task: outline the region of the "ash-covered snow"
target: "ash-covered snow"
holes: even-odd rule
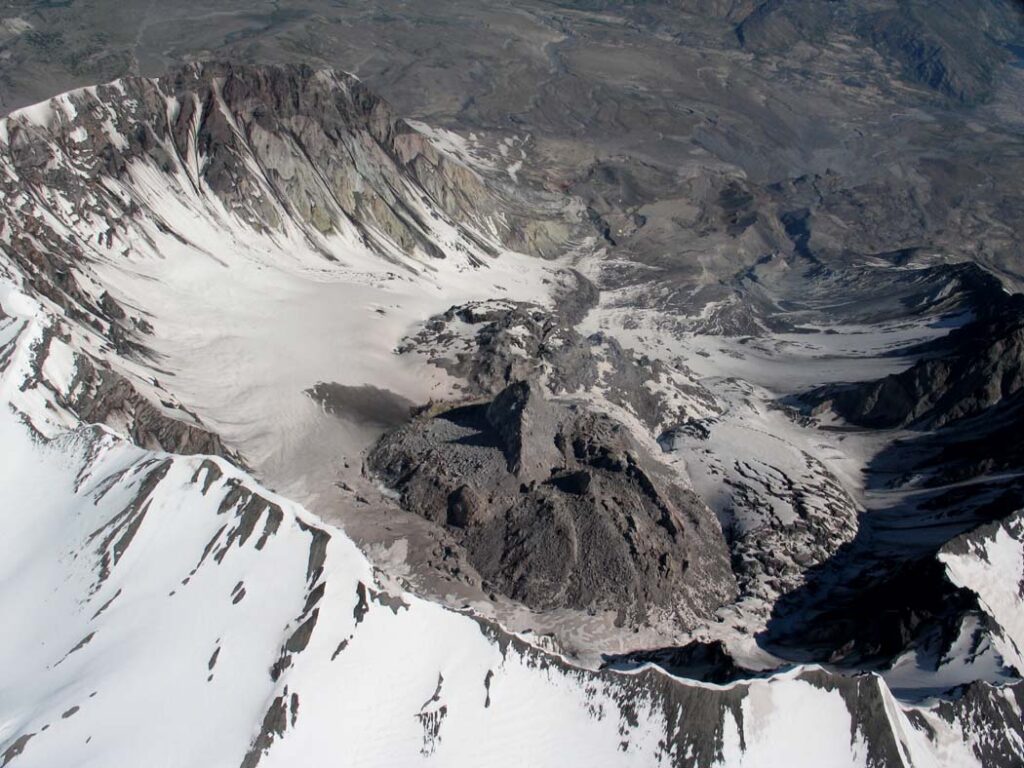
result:
[[[47,406],[20,396],[19,385],[36,374],[29,358],[6,356],[0,435],[9,458],[0,467],[0,485],[4,490],[0,612],[17,619],[18,632],[0,633],[0,723],[0,752],[6,765],[410,765],[438,761],[446,765],[564,765],[566,759],[600,765],[765,764],[756,755],[791,765],[863,765],[864,738],[847,702],[834,690],[819,688],[792,673],[750,684],[749,689],[686,685],[651,669],[628,674],[587,672],[474,619],[405,593],[385,591],[368,562],[344,534],[258,483],[222,458],[177,456],[139,449],[101,427],[69,427],[47,440],[30,429]],[[7,286],[4,312],[32,310],[35,322],[50,322],[33,303]],[[16,350],[31,321],[7,319],[4,351]],[[790,705],[807,712],[798,729],[813,728],[814,741],[796,738]],[[677,702],[707,695],[710,719]]]

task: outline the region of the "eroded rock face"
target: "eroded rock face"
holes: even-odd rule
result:
[[[642,623],[652,609],[674,614],[684,627],[709,616],[736,593],[725,543],[718,521],[696,495],[672,482],[618,422],[570,403],[547,400],[538,384],[521,379],[501,391],[495,398],[428,412],[383,438],[368,455],[367,467],[401,494],[402,507],[446,527],[464,547],[471,563],[493,588],[536,609],[618,610],[620,622]]]
[[[87,423],[113,424],[123,429],[138,446],[183,454],[210,454],[228,457],[242,465],[242,458],[226,448],[218,435],[205,427],[194,414],[177,405],[181,412],[178,418],[169,416],[138,391],[127,378],[110,369],[97,368],[84,355],[78,359],[77,374],[65,403]]]
[[[548,404],[539,388],[526,381],[518,381],[505,388],[489,405],[486,412],[487,423],[500,438],[509,471],[522,481],[543,481],[548,477],[551,468],[559,465],[561,456],[555,441],[557,426],[557,414]]]
[[[428,140],[390,112],[389,106],[352,76],[300,67],[244,67],[223,63],[196,63],[158,80],[128,79],[69,96],[75,117],[62,116],[45,131],[36,126],[11,125],[10,159],[21,180],[60,187],[81,198],[83,211],[108,217],[112,229],[117,228],[117,217],[91,203],[89,181],[101,176],[126,177],[136,162],[144,161],[169,174],[183,166],[194,189],[215,193],[225,207],[258,231],[283,231],[282,213],[314,237],[354,226],[370,247],[421,252],[443,258],[420,212],[403,195],[407,183],[424,190],[447,215],[477,222],[490,197],[479,178],[468,169],[446,159]],[[87,174],[73,174],[53,168],[51,139],[54,135]],[[122,215],[133,216],[130,205]]]

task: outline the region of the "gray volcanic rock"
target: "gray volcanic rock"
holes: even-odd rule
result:
[[[716,409],[715,399],[708,390],[693,380],[682,361],[669,364],[637,355],[622,347],[615,338],[600,332],[584,337],[570,322],[579,312],[573,308],[568,319],[564,313],[521,302],[489,301],[454,307],[425,323],[422,329],[399,346],[399,353],[425,355],[431,363],[464,381],[463,392],[472,397],[492,397],[515,381],[529,379],[539,382],[549,395],[595,393],[634,415],[656,435]],[[592,285],[583,282],[582,291],[592,290]]]
[[[570,404],[545,400],[539,386],[519,380],[490,400],[430,410],[381,439],[367,457],[367,468],[400,493],[403,508],[449,528],[475,568],[497,590],[536,609],[567,608],[618,611],[620,623],[640,624],[654,608],[673,615],[684,627],[706,619],[736,591],[719,522],[695,494],[678,486],[648,457],[620,423]]]
[[[921,433],[896,441],[876,457],[873,463],[876,470],[894,475],[894,482],[905,482],[911,479],[920,487],[935,488],[996,474],[1006,475],[1002,481],[988,479],[986,493],[951,492],[936,499],[932,506],[957,508],[962,511],[975,505],[991,509],[996,499],[1006,499],[995,506],[1008,510],[1019,508],[1024,501],[1024,484],[1013,477],[1024,469],[1024,443],[1019,439],[1024,425],[1024,394],[1018,393],[972,417],[965,418],[936,431]],[[1005,487],[1006,496],[992,494],[993,490]]]
[[[899,64],[908,80],[963,102],[976,102],[990,93],[994,71],[1009,57],[998,42],[1015,20],[1012,3],[984,3],[966,4],[945,0],[927,2],[823,3],[812,0],[769,0],[756,8],[737,25],[735,34],[744,48],[755,51],[780,53],[799,43],[824,44],[844,31],[855,35],[882,55]]]
[[[525,482],[543,480],[550,474],[550,469],[560,463],[561,455],[554,440],[557,427],[556,412],[547,404],[541,389],[527,381],[519,381],[510,385],[495,398],[487,408],[486,420],[501,439],[509,471]]]
[[[909,3],[901,7],[880,10],[870,15],[859,25],[858,32],[880,52],[891,57],[902,65],[908,78],[952,98],[968,103],[979,101],[992,92],[995,71],[1009,56],[998,44],[999,39],[1013,23],[1014,10],[1011,3],[976,4],[947,2]]]
[[[140,393],[125,376],[107,368],[97,368],[84,356],[80,356],[69,396],[61,400],[87,423],[100,423],[124,425],[135,444],[150,449],[158,449],[181,454],[211,454],[229,457],[237,464],[244,466],[242,458],[224,446],[220,436],[208,429],[193,413],[174,403],[166,403],[180,412],[171,417]]]

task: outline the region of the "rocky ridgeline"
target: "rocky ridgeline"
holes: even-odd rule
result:
[[[927,356],[906,370],[879,380],[856,385],[824,388],[809,394],[805,399],[820,409],[830,408],[851,423],[872,428],[912,427],[918,429],[939,429],[962,419],[979,416],[988,409],[1016,397],[1024,387],[1024,295],[1013,295],[990,306],[986,315],[961,328],[923,350]]]
[[[228,209],[256,230],[284,233],[287,223],[300,227],[317,244],[319,235],[352,231],[383,254],[418,251],[440,259],[446,256],[431,228],[431,217],[443,217],[458,234],[455,247],[486,253],[494,246],[493,233],[524,247],[542,241],[543,221],[530,225],[514,220],[499,232],[490,218],[500,207],[478,173],[439,151],[428,139],[393,114],[388,104],[351,75],[300,67],[249,67],[220,63],[196,63],[159,79],[131,78],[67,94],[49,102],[46,115],[18,113],[7,121],[6,163],[23,187],[37,187],[44,201],[50,188],[71,199],[82,220],[100,219],[109,225],[106,247],[116,247],[118,231],[145,203],[107,193],[95,183],[103,177],[126,179],[138,161],[183,180],[198,195],[211,193]]]

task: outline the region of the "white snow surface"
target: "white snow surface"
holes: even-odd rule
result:
[[[987,535],[976,538],[972,536],[965,552],[957,553],[945,551],[938,556],[945,565],[953,583],[974,592],[990,616],[995,619],[1002,631],[996,641],[997,651],[1003,663],[1024,670],[1024,512],[1019,512],[993,525]]]

